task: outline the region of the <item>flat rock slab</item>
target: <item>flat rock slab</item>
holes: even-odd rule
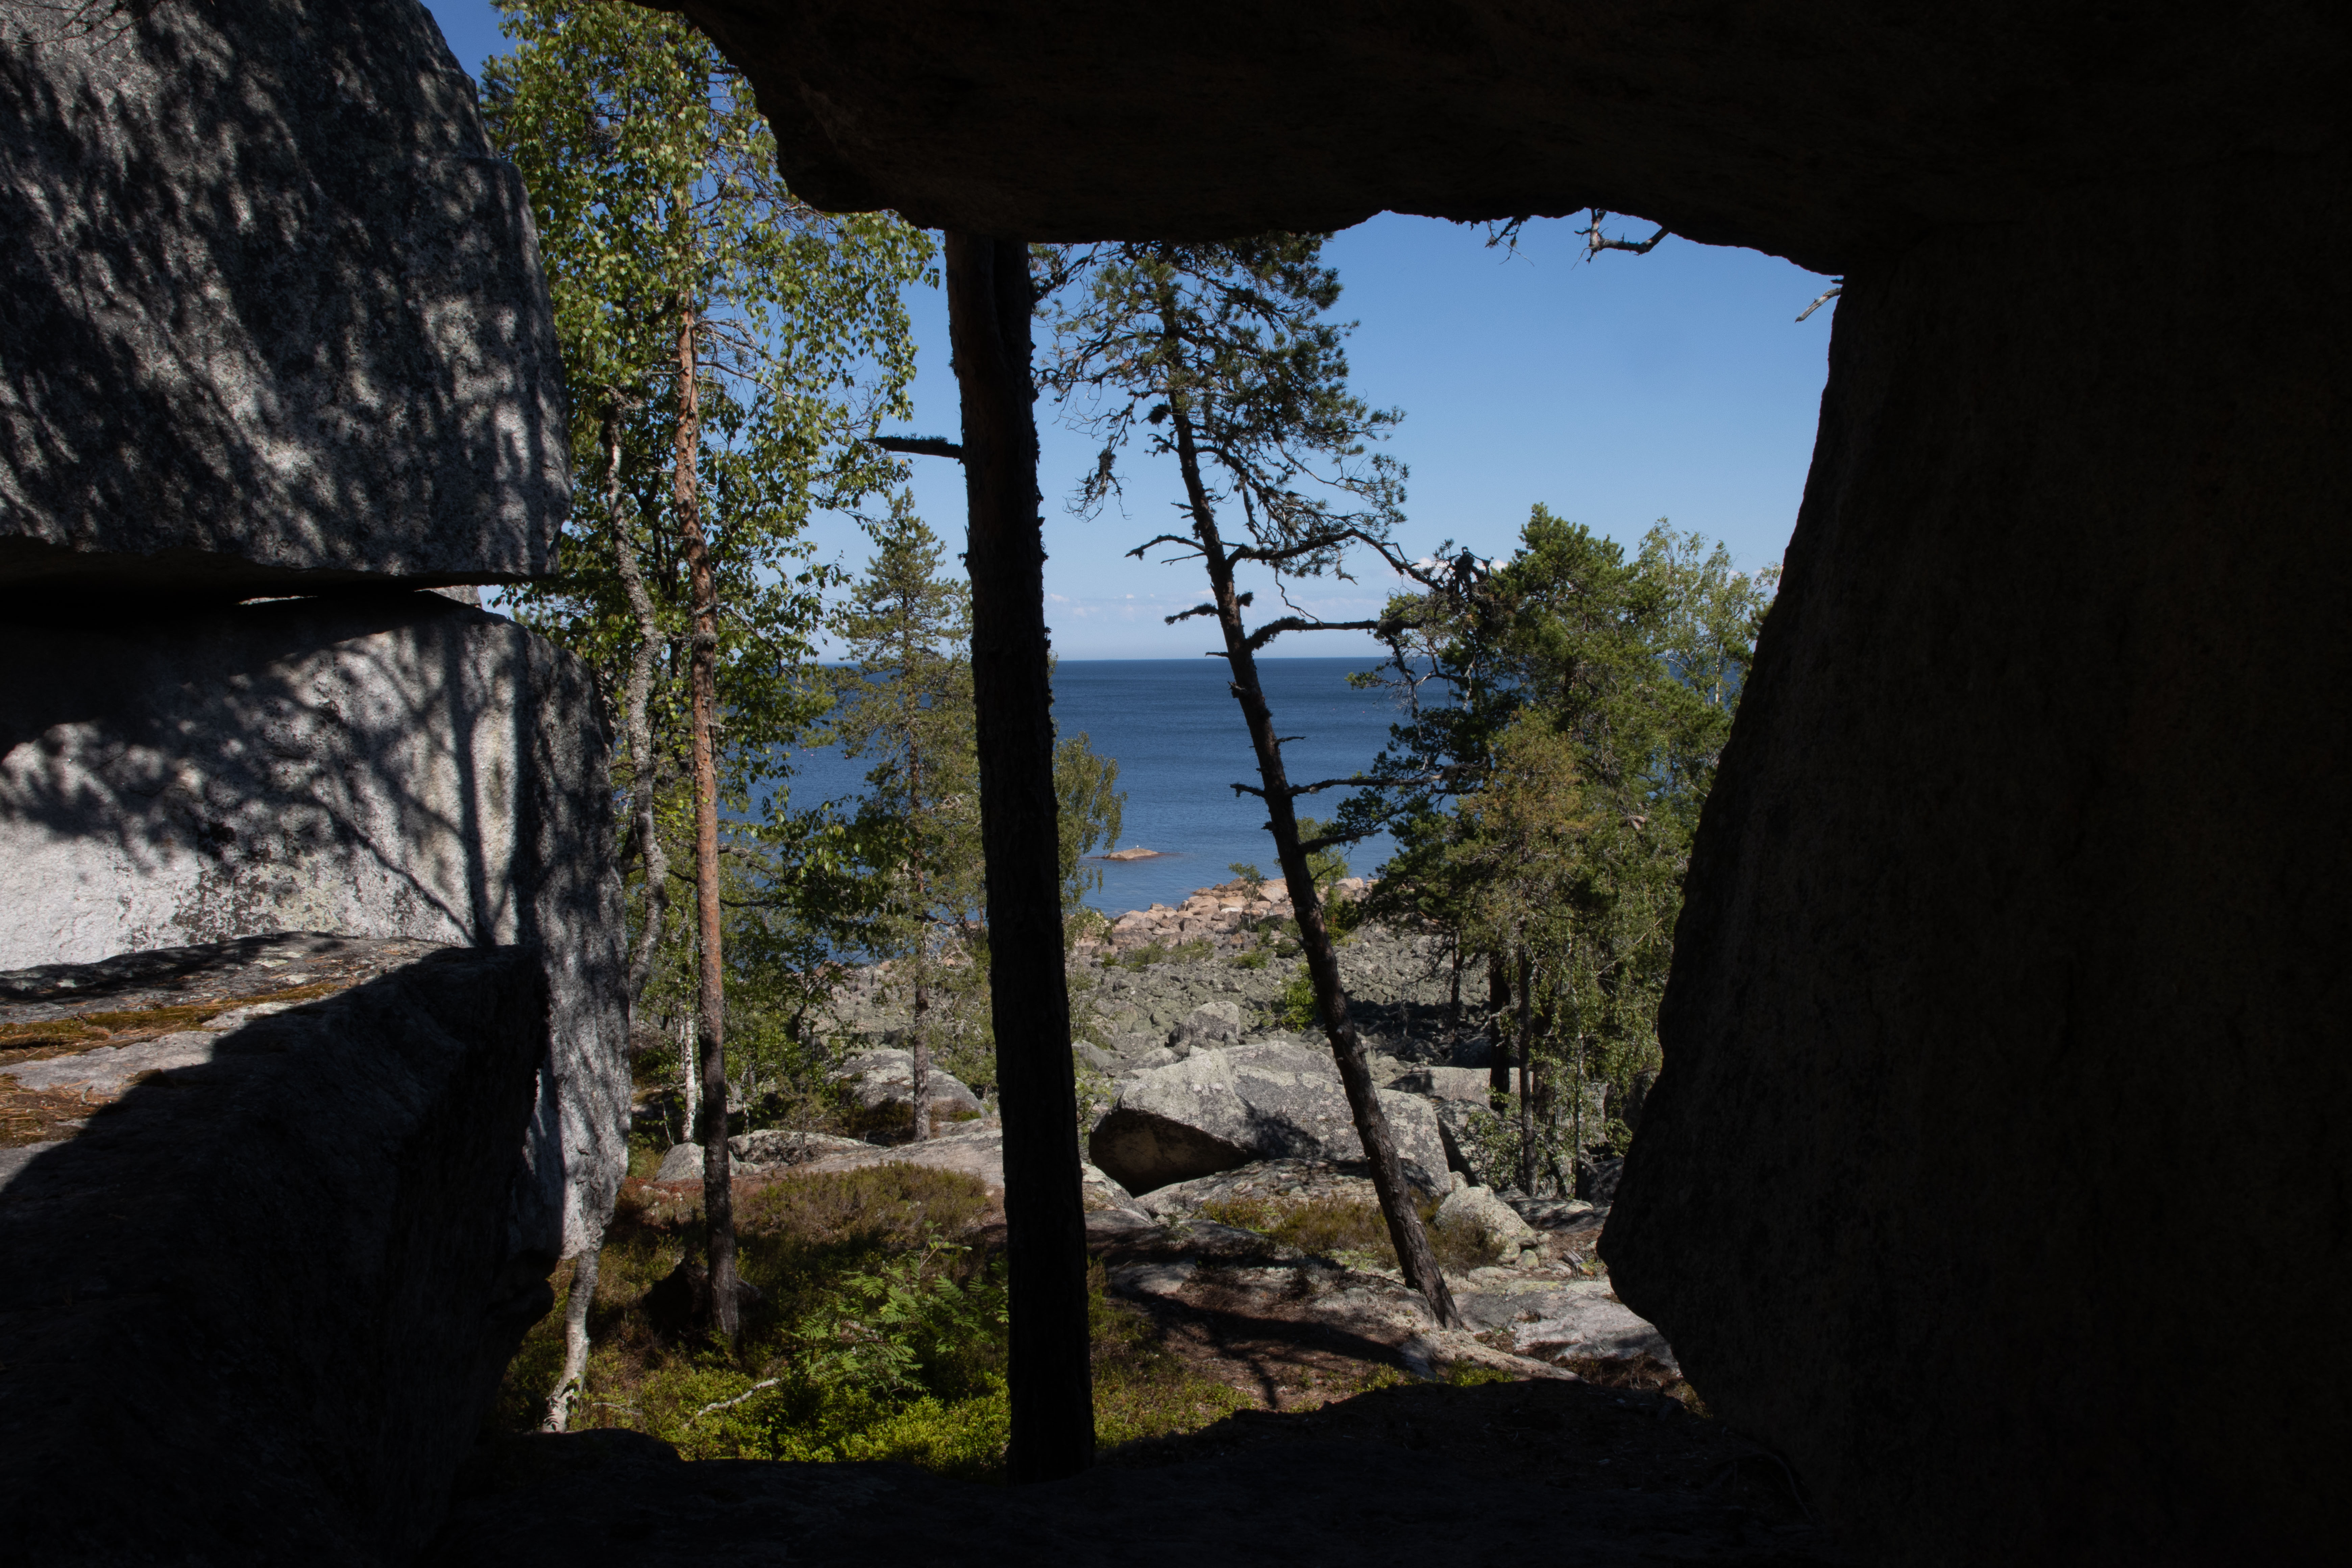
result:
[[[439,944],[394,939],[360,939],[317,933],[285,933],[233,942],[125,954],[91,965],[53,965],[0,973],[0,1173],[14,1172],[37,1152],[78,1132],[91,1114],[143,1078],[210,1060],[219,1037],[254,1020],[331,995],[441,951]]]
[[[247,0],[236,5],[10,6],[0,19],[0,230],[13,237],[0,261],[0,586],[73,583],[173,595],[290,592],[370,576],[471,584],[545,574],[570,495],[561,365],[526,194],[517,170],[490,155],[469,81],[415,0]]]
[[[523,1164],[549,1022],[540,957],[518,949],[443,949],[417,958],[403,945],[289,938],[195,957],[215,1011],[204,1023],[114,1044],[56,1043],[0,1070],[82,1098],[82,1120],[61,1135],[0,1153],[0,1342],[8,1345],[5,1401],[0,1401],[0,1497],[14,1552],[29,1562],[378,1563],[404,1562],[446,1498],[451,1476],[525,1327],[549,1307],[551,1252],[516,1252],[506,1205]],[[114,965],[116,992],[77,1015],[39,1001],[0,1006],[0,1028],[20,1009],[51,1033],[95,1019],[136,1037],[141,1012],[119,1005],[164,994],[184,1016],[185,995],[145,962]],[[303,1001],[232,1004],[272,953],[337,964],[358,983]],[[69,977],[52,968],[34,988],[49,991]]]

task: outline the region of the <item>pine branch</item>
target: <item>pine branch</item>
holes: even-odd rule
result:
[[[1248,637],[1245,645],[1252,653],[1261,650],[1276,637],[1289,631],[1357,630],[1377,631],[1381,622],[1370,620],[1334,623],[1297,616],[1284,616],[1264,624]]]

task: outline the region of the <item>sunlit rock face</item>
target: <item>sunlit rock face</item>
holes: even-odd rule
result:
[[[0,712],[0,967],[20,967],[289,930],[537,948],[547,964],[552,1012],[547,1096],[531,1131],[530,1231],[562,1226],[566,1249],[579,1246],[607,1210],[624,1166],[628,1087],[622,989],[622,924],[603,734],[585,667],[515,624],[431,594],[404,593],[330,600],[295,600],[142,617],[133,625],[96,628],[21,621],[0,628],[0,660],[11,672]]]
[[[163,593],[298,592],[368,574],[430,584],[502,581],[545,572],[569,492],[560,367],[526,195],[515,169],[489,155],[467,79],[414,0],[317,5],[257,0],[236,5],[17,5],[0,24],[0,589],[70,583]]]
[[[2352,405],[2344,355],[2348,34],[2332,6],[2268,4],[2216,26],[2205,7],[1685,5],[1251,8],[1181,16],[1129,7],[686,4],[753,76],[803,195],[1002,237],[1176,237],[1342,225],[1384,208],[1474,219],[1600,206],[1647,215],[1691,239],[1757,247],[1843,277],[1819,446],[1783,587],[1696,853],[1663,1031],[1666,1064],[1629,1157],[1605,1248],[1627,1303],[1664,1329],[1713,1408],[1775,1446],[1872,1561],[2317,1561],[2350,1425],[2341,1308],[2352,1289],[2347,1063],[2348,646],[2340,630],[2352,567]],[[2274,1347],[2294,1371],[2267,1377],[2218,1353],[2200,1275],[2227,1280],[2231,1342]]]

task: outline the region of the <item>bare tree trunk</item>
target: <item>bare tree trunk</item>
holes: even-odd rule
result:
[[[1180,406],[1174,413],[1179,458],[1196,536],[1202,545],[1232,678],[1231,689],[1242,710],[1257,760],[1270,828],[1284,873],[1317,1001],[1386,1223],[1406,1281],[1423,1295],[1441,1327],[1465,1326],[1432,1248],[1409,1187],[1340,984],[1336,954],[1298,832],[1294,800],[1245,629],[1233,574],[1205,489],[1190,418]]]
[[[625,989],[625,1013],[632,1025],[667,919],[669,862],[656,829],[655,802],[661,783],[651,738],[649,691],[660,630],[637,563],[620,474],[624,400],[617,387],[606,389],[600,444],[604,463],[604,499],[606,521],[618,571],[640,631],[624,695],[624,731],[631,773],[633,831],[645,871],[645,902],[640,933],[631,956]],[[602,1226],[595,1239],[577,1258],[566,1316],[566,1357],[563,1372],[549,1400],[542,1430],[565,1432],[572,1405],[581,1394],[590,1347],[587,1320],[598,1272]]]
[[[677,353],[679,379],[679,409],[676,437],[673,500],[679,515],[689,578],[693,619],[689,690],[696,836],[696,874],[699,977],[698,1010],[701,1100],[698,1141],[703,1145],[707,1258],[713,1330],[732,1342],[740,1331],[728,1132],[728,1088],[724,1074],[724,991],[715,746],[717,633],[716,579],[699,512],[696,464],[698,443],[698,392],[695,310],[681,301]]]
[[[608,391],[602,435],[605,467],[605,506],[617,571],[639,631],[624,694],[624,721],[632,774],[633,833],[646,870],[645,918],[630,960],[626,981],[627,1004],[632,1015],[650,976],[666,921],[669,897],[669,861],[656,830],[656,801],[660,786],[660,764],[654,752],[648,698],[661,632],[629,532],[620,475],[622,400],[617,389]]]
[[[1010,1474],[1015,1483],[1055,1479],[1089,1467],[1094,1447],[1083,1204],[1060,904],[1057,801],[1053,784],[1053,736],[1031,353],[1032,293],[1025,243],[948,232],[944,242],[954,362],[961,389],[972,602],[972,658],[992,994],[1004,1143],[1010,1309]]]
[[[1530,1199],[1535,1195],[1534,1102],[1530,1066],[1531,1022],[1531,970],[1529,955],[1523,948],[1517,957],[1517,1047],[1518,1076],[1518,1120],[1520,1138],[1520,1191]]]
[[[917,930],[910,1037],[910,1068],[913,1117],[913,1140],[919,1142],[928,1141],[931,1135],[928,1035],[929,940],[928,915],[928,881],[919,847],[912,870],[916,893]],[[915,821],[921,822],[921,769],[919,756],[910,751],[910,806]]]
[[[1487,954],[1487,1017],[1491,1047],[1489,1068],[1490,1098],[1502,1099],[1512,1093],[1511,1055],[1506,1044],[1506,1018],[1511,996],[1505,957],[1498,952]]]
[[[562,1373],[549,1400],[541,1430],[547,1432],[566,1432],[570,1410],[583,1392],[585,1369],[590,1349],[587,1321],[596,1285],[601,1250],[601,1230],[598,1244],[584,1249],[576,1259],[566,1306],[566,1356]]]
[[[700,1109],[701,1096],[700,1065],[694,1047],[698,1033],[691,1013],[680,1017],[678,1032],[685,1105],[684,1138],[688,1141],[698,1141],[701,1134]]]

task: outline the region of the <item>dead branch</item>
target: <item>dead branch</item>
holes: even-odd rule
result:
[[[1842,294],[1842,279],[1816,298],[1794,321],[1801,324],[1829,300]]]
[[[1253,654],[1261,649],[1276,637],[1288,631],[1353,630],[1376,631],[1380,623],[1376,620],[1368,620],[1335,623],[1311,619],[1300,616],[1284,616],[1262,625],[1245,639],[1245,645]]]
[[[698,1420],[709,1414],[741,1404],[759,1393],[780,1384],[783,1381],[781,1377],[767,1379],[758,1383],[737,1395],[707,1405],[696,1412],[690,1420]]]
[[[964,452],[960,445],[944,437],[867,437],[867,443],[887,451],[901,454],[942,457],[961,461]]]
[[[1601,223],[1610,215],[1604,209],[1591,208],[1591,219],[1587,227],[1580,232],[1587,237],[1587,259],[1591,260],[1603,250],[1620,250],[1644,255],[1669,235],[1667,226],[1660,225],[1656,232],[1648,240],[1636,242],[1607,237],[1601,230]]]

